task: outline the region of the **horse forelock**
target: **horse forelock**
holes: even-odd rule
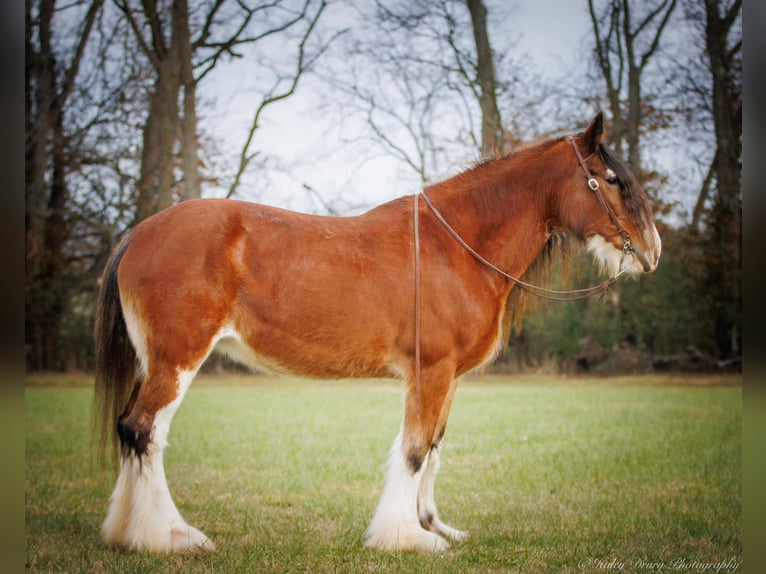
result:
[[[653,217],[648,197],[635,176],[622,159],[608,146],[601,143],[598,150],[600,156],[605,166],[613,171],[620,184],[621,190],[621,198],[631,218],[638,224],[643,227],[647,226],[653,221]]]

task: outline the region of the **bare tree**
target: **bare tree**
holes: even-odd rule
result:
[[[37,368],[55,365],[57,336],[64,309],[65,293],[59,283],[66,266],[64,247],[68,232],[65,214],[69,195],[67,179],[69,149],[64,126],[64,114],[74,87],[82,59],[103,0],[72,3],[58,10],[55,0],[29,1],[25,2],[26,52],[26,84],[25,88],[26,124],[25,164],[26,286],[26,337],[28,367]],[[57,48],[53,25],[55,15],[61,10],[77,11],[76,43],[71,53],[65,55]]]
[[[189,0],[173,0],[169,8],[158,0],[143,0],[139,6],[133,6],[129,0],[114,0],[134,30],[136,42],[154,72],[154,84],[149,95],[149,106],[143,132],[143,153],[138,190],[136,219],[140,220],[171,205],[177,200],[200,196],[196,90],[199,81],[208,75],[224,57],[238,58],[242,48],[306,22],[308,30],[301,41],[298,71],[290,88],[280,92],[282,81],[266,95],[257,108],[254,124],[243,150],[238,171],[229,194],[233,194],[251,158],[248,149],[262,111],[270,104],[288,97],[294,93],[299,78],[311,61],[305,54],[305,43],[327,4],[324,0],[317,3],[313,0],[278,0],[250,5],[232,0],[218,0],[193,7],[196,25],[191,25]],[[175,146],[178,141],[180,149],[182,180],[179,190],[175,178],[176,164]]]
[[[640,138],[641,129],[646,113],[647,103],[642,93],[642,76],[652,58],[657,52],[662,35],[676,6],[676,0],[663,0],[645,7],[642,16],[636,17],[633,12],[634,3],[629,0],[610,0],[602,13],[598,14],[593,0],[589,0],[588,4],[595,42],[595,50],[598,66],[605,83],[606,91],[613,123],[612,140],[616,148],[624,152],[622,148],[626,144],[628,162],[633,172],[640,175],[642,169]]]
[[[709,273],[713,294],[715,317],[715,337],[720,358],[726,360],[739,355],[741,346],[741,169],[742,136],[741,29],[741,0],[705,0],[705,37],[712,90],[712,113],[715,127],[716,153],[711,169],[715,176],[717,192],[713,204],[710,225],[709,257],[710,261]]]
[[[469,156],[492,156],[503,152],[506,140],[497,97],[508,87],[497,80],[495,69],[497,58],[490,43],[487,8],[481,0],[415,0],[410,2],[375,2],[375,12],[369,13],[360,8],[359,19],[363,25],[349,36],[339,57],[343,60],[326,66],[322,75],[335,92],[346,95],[342,100],[344,118],[352,114],[366,123],[368,131],[367,139],[408,167],[423,182],[443,173],[457,159],[464,163]]]

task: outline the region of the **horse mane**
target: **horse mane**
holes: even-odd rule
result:
[[[557,270],[564,285],[566,285],[582,254],[583,243],[571,234],[560,233],[551,236],[540,253],[520,278],[525,282],[540,286],[549,285]],[[606,144],[599,142],[597,151],[605,166],[613,171],[620,184],[622,200],[632,218],[644,225],[653,219],[648,199],[640,184],[623,160]],[[472,186],[485,187],[494,183],[495,168],[528,154],[540,154],[564,139],[562,136],[519,144],[510,152],[500,156],[481,158],[457,175],[454,179],[470,178]],[[517,284],[512,288],[506,301],[502,323],[503,337],[507,344],[511,337],[520,335],[526,313],[534,309],[537,297],[530,298],[530,292]]]
[[[560,233],[551,236],[538,256],[519,279],[530,284],[544,287],[549,285],[558,267],[563,283],[566,284],[575,266],[578,255],[582,254],[582,242],[569,234]],[[537,296],[530,299],[530,291],[519,285],[515,285],[511,290],[507,298],[502,323],[503,339],[507,344],[511,337],[520,335],[525,315],[534,309],[538,300]]]
[[[507,162],[521,159],[526,154],[540,154],[563,139],[563,136],[519,144],[511,151],[500,156],[478,158],[473,164],[447,180],[426,186],[426,189],[439,187],[447,181],[453,184],[469,183],[473,190],[495,187],[497,174],[506,170],[499,171]],[[550,282],[558,262],[563,278],[568,278],[576,254],[582,242],[564,233],[551,236],[538,256],[519,279],[530,284],[543,286]],[[502,323],[502,337],[506,347],[511,336],[520,334],[524,318],[527,312],[532,310],[534,299],[530,300],[528,291],[516,284],[511,290],[506,301]],[[621,174],[626,171],[623,167]]]
[[[520,279],[526,283],[543,286],[549,284],[553,276],[557,263],[564,280],[568,279],[576,255],[582,244],[569,234],[554,234],[549,238],[540,254],[529,266]],[[537,297],[530,298],[530,291],[516,284],[510,291],[505,306],[502,322],[502,334],[505,350],[511,337],[520,335],[525,315],[534,309]],[[564,137],[558,137],[545,140],[526,142],[517,146],[510,152],[500,157],[482,159],[473,169],[482,169],[493,164],[512,160],[522,155],[540,153],[561,141]]]

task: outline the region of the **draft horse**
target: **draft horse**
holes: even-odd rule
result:
[[[532,144],[501,158],[485,161],[416,195],[398,198],[357,217],[313,216],[241,201],[209,199],[186,201],[152,216],[132,229],[116,247],[107,264],[101,283],[95,332],[97,363],[95,390],[103,447],[111,439],[121,468],[101,532],[106,543],[131,550],[170,551],[214,548],[210,539],[183,519],[172,500],[163,467],[163,455],[172,419],[202,363],[216,349],[245,364],[268,371],[318,378],[398,376],[405,381],[404,421],[390,451],[384,490],[365,537],[368,546],[385,550],[440,551],[466,535],[441,522],[434,499],[434,482],[439,468],[440,449],[459,376],[490,361],[504,345],[519,286],[515,278],[527,278],[557,237],[566,236],[582,242],[609,276],[653,272],[662,248],[647,197],[623,162],[603,141],[603,116],[599,113],[583,133]]]

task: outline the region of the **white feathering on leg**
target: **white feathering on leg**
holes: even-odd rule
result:
[[[383,550],[416,550],[424,552],[444,551],[448,546],[445,540],[437,535],[422,528],[417,515],[417,499],[420,481],[426,465],[426,460],[417,473],[413,473],[408,469],[402,450],[402,432],[400,431],[393,443],[390,453],[385,483],[381,498],[367,532],[366,546]]]

